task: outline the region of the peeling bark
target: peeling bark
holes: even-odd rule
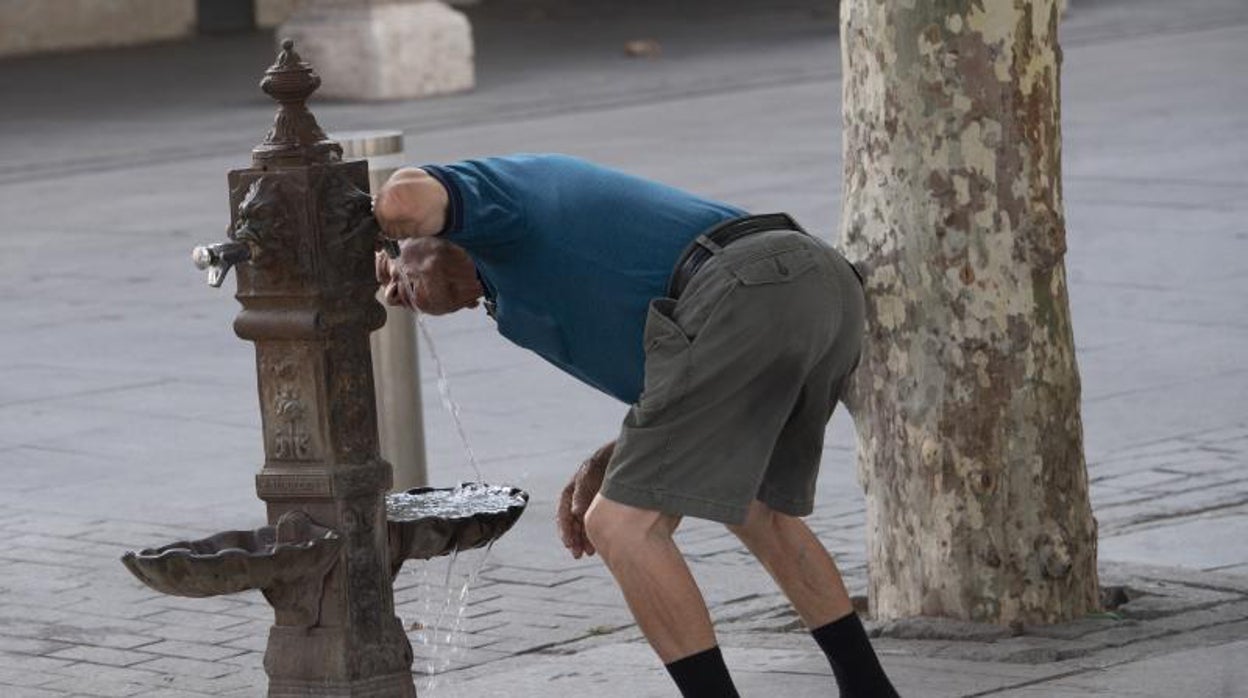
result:
[[[1053,0],[842,0],[841,25],[844,79],[844,185],[842,233],[846,254],[866,271],[868,344],[847,401],[858,428],[860,478],[867,493],[870,603],[879,618],[931,615],[999,623],[1052,623],[1084,615],[1097,607],[1096,526],[1089,502],[1080,413],[1080,385],[1073,344],[1064,263],[1066,246],[1060,172],[1058,4]]]

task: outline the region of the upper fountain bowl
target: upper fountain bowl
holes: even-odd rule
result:
[[[405,559],[426,559],[483,546],[502,536],[522,514],[527,504],[529,494],[517,488],[476,483],[464,483],[456,488],[416,488],[388,495],[386,499],[391,567],[392,574],[396,574]]]

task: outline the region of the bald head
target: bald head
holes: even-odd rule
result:
[[[374,214],[384,234],[388,237],[397,239],[434,236],[444,228],[449,197],[445,187],[436,179],[420,168],[401,168],[394,173],[378,191],[374,208]]]

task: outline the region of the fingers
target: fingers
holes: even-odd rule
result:
[[[583,524],[581,525],[581,543],[584,554],[588,556],[594,556],[596,553],[596,549],[587,535],[584,531]]]
[[[578,525],[580,533],[580,546],[584,554],[592,556],[597,552],[584,529],[584,517],[600,486],[599,482],[593,482],[591,478],[584,477],[584,468],[575,479],[576,486],[572,496],[571,513]]]
[[[570,551],[574,558],[579,559],[582,550],[581,541],[583,533],[578,521],[571,512],[571,503],[575,485],[575,478],[566,485],[561,493],[557,507],[556,518],[557,525],[563,545]]]
[[[595,487],[581,479],[573,495],[572,500],[571,511],[573,515],[582,520],[590,505],[594,497],[597,493],[598,487]]]
[[[375,255],[375,262],[376,276],[377,280],[381,285],[385,285],[389,283],[391,279],[391,263],[387,254],[383,251],[378,251]]]
[[[582,519],[600,490],[603,480],[606,462],[594,456],[582,465],[576,476],[576,487],[572,497],[571,510],[572,514]]]
[[[392,306],[397,306],[404,305],[399,284],[392,281],[386,284],[383,297],[386,304]]]

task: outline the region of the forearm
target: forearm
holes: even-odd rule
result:
[[[385,235],[395,239],[429,237],[439,234],[445,227],[448,213],[449,195],[442,183],[420,168],[402,168],[394,173],[378,192],[375,207],[375,214]]]

